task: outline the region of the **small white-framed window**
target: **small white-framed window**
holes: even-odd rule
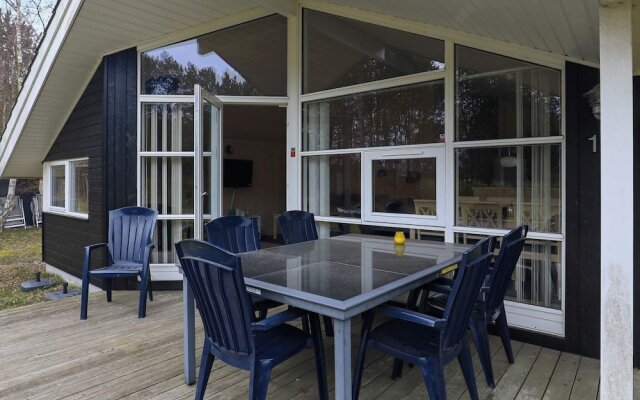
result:
[[[443,145],[438,145],[419,148],[369,151],[363,152],[363,172],[364,185],[363,222],[376,222],[399,223],[429,226],[445,226],[445,149]]]
[[[60,160],[43,163],[44,189],[44,212],[61,214],[78,218],[88,219],[89,165],[88,158],[81,158],[77,159]]]

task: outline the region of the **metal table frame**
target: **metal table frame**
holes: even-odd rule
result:
[[[335,399],[352,400],[351,332],[351,319],[362,313],[414,289],[433,280],[461,260],[461,255],[440,262],[423,270],[356,296],[345,301],[341,301],[261,281],[257,279],[244,277],[248,291],[259,294],[263,297],[306,310],[331,317],[334,325]],[[196,381],[195,366],[195,314],[193,294],[190,289],[187,280],[183,279],[184,355],[184,377],[186,383],[191,384]],[[428,242],[431,247],[435,242]]]

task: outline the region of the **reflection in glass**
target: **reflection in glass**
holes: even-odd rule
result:
[[[507,300],[550,308],[561,309],[562,305],[562,272],[561,268],[562,256],[561,252],[562,242],[527,239],[521,256],[508,287],[505,299]],[[470,245],[485,237],[478,234],[456,233],[455,238],[456,243],[466,244]],[[496,254],[500,250],[496,248]]]
[[[156,231],[153,237],[155,246],[152,252],[151,259],[151,264],[176,264],[180,262],[175,255],[175,248],[174,244],[182,240],[194,237],[194,225],[193,220],[158,220],[156,224]]]
[[[318,216],[338,216],[352,218],[360,218],[361,208],[361,167],[359,154],[346,154],[342,155],[320,156],[309,156],[303,158],[303,206],[305,210],[313,213]]]
[[[278,14],[263,18],[207,34],[182,42],[141,53],[141,94],[193,94],[194,85],[199,84],[210,93],[220,95],[253,96],[286,96],[286,18]]]
[[[142,187],[141,202],[142,206],[156,210],[162,215],[171,214],[193,214],[194,173],[193,168],[194,162],[193,157],[143,157],[142,162]]]
[[[142,113],[142,151],[193,151],[194,147],[193,138],[194,131],[193,114],[193,103],[169,103],[161,104],[143,104]]]
[[[372,160],[373,182],[373,211],[384,213],[411,214],[430,216],[436,216],[436,179],[437,175],[435,158],[413,158],[409,159]]]
[[[434,70],[444,69],[444,41],[363,22],[353,20],[316,11],[305,9],[303,16],[303,93],[308,93]]]
[[[65,208],[65,165],[56,165],[51,167],[50,171],[51,199],[51,206]]]
[[[87,213],[88,209],[89,175],[88,160],[79,160],[70,162],[70,196],[71,194],[69,210],[70,212]]]
[[[369,225],[331,222],[316,222],[319,232],[329,232],[328,236],[321,238],[325,238],[349,234],[361,234],[382,236],[392,238],[397,231],[402,231],[406,237],[412,239],[412,230],[401,228]]]
[[[530,231],[560,233],[562,228],[561,207],[561,147],[558,143],[551,145],[536,145],[488,148],[456,149],[457,173],[457,225],[474,227],[507,229],[523,224],[528,224]]]
[[[305,151],[406,145],[444,142],[444,83],[440,80],[407,86],[369,92],[304,103],[303,108],[303,147]]]
[[[471,140],[504,139],[509,138],[555,136],[561,135],[561,71],[502,56],[462,46],[456,46],[456,140],[462,141]]]

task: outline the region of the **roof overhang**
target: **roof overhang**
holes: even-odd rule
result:
[[[473,43],[487,43],[518,50],[512,54],[525,56],[529,52],[563,61],[567,59],[594,65],[598,63],[598,0],[567,0],[560,2],[486,0],[482,2],[459,0],[416,2],[391,2],[383,0],[209,0],[148,0],[142,1],[60,0],[53,18],[19,96],[0,144],[0,177],[36,177],[42,174],[41,163],[104,55],[132,47],[149,48],[155,44],[164,45],[169,37],[176,37],[176,41],[277,12],[286,15],[295,15],[298,5],[341,14],[363,14],[370,21],[387,25],[389,19],[405,22],[427,35]]]

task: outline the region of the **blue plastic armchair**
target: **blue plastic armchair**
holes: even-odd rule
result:
[[[391,355],[395,358],[420,366],[430,400],[446,400],[446,393],[443,367],[455,358],[459,361],[471,398],[478,399],[471,354],[465,335],[471,313],[481,289],[487,269],[490,265],[495,239],[490,237],[480,242],[465,252],[459,265],[458,273],[442,316],[436,317],[408,309],[386,305],[364,314],[364,319],[359,352],[356,362],[353,392],[353,399],[358,400],[366,350],[371,347]],[[391,318],[373,330],[371,330],[375,313]]]
[[[527,235],[528,225],[522,225],[512,230],[503,237],[500,251],[494,263],[489,268],[485,284],[471,316],[469,325],[479,356],[487,383],[491,387],[495,387],[487,329],[487,325],[495,322],[497,331],[501,338],[509,363],[514,363],[514,359],[504,305],[504,298],[514,270],[521,255]],[[420,309],[435,312],[442,310],[442,306],[446,300],[451,288],[451,281],[441,278],[424,287],[423,300]]]
[[[293,210],[282,213],[277,219],[280,231],[284,241],[284,244],[291,244],[318,239],[318,235],[314,217],[314,214],[308,212],[296,210]]]
[[[205,224],[205,228],[208,242],[222,249],[235,254],[258,250],[261,248],[260,236],[258,228],[255,220],[242,216],[224,216],[210,221]],[[259,318],[264,319],[267,315],[268,309],[280,306],[280,303],[265,299],[260,296],[255,294],[251,294],[252,301],[254,309],[259,313]]]
[[[89,282],[91,277],[104,279],[107,301],[112,302],[112,279],[117,278],[140,277],[140,295],[138,317],[143,319],[146,314],[146,302],[147,292],[152,302],[153,298],[149,267],[150,257],[153,246],[152,239],[158,214],[156,211],[140,207],[125,207],[109,212],[109,223],[107,243],[96,244],[85,247],[83,264],[81,310],[81,320],[87,319],[88,296]],[[108,250],[107,266],[101,268],[91,269],[91,257],[94,250],[105,246]]]
[[[196,240],[183,240],[175,245],[185,275],[193,292],[204,325],[205,337],[195,399],[202,399],[204,395],[214,359],[217,358],[234,367],[250,371],[249,399],[258,400],[266,398],[270,374],[273,367],[291,357],[307,347],[313,346],[315,351],[319,398],[324,400],[328,398],[324,353],[318,315],[309,313],[312,335],[285,323],[308,313],[300,310],[291,309],[257,322],[253,316],[251,300],[245,287],[240,258],[208,243]]]

